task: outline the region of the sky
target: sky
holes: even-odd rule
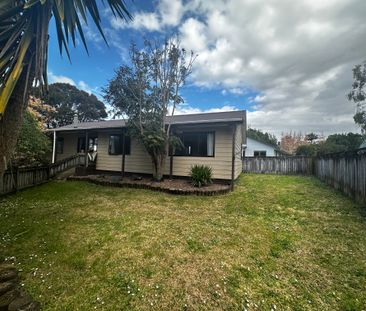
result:
[[[178,109],[178,113],[188,113],[211,112],[244,109],[248,111],[248,126],[275,134],[279,139],[282,133],[295,132],[307,133],[312,132],[326,135],[351,131],[359,132],[353,121],[356,106],[347,100],[346,95],[352,84],[352,68],[366,59],[366,24],[364,20],[366,0],[244,0],[176,0],[136,1],[125,0],[134,17],[133,21],[128,23],[114,17],[109,9],[101,6],[103,27],[108,41],[108,47],[91,22],[85,29],[89,52],[88,56],[79,39],[75,48],[71,48],[71,63],[64,54],[60,56],[53,23],[51,21],[49,56],[49,82],[67,82],[102,98],[102,89],[114,75],[114,70],[123,64],[128,64],[128,48],[132,41],[142,46],[143,38],[160,40],[178,35],[182,47],[198,54],[192,74],[181,92],[185,101]]]

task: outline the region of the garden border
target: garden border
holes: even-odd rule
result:
[[[206,196],[210,196],[223,195],[231,192],[230,185],[227,185],[227,188],[214,190],[206,190],[203,188],[192,190],[188,190],[176,188],[165,188],[144,183],[138,183],[128,182],[124,181],[116,182],[105,180],[99,180],[94,178],[90,178],[90,176],[71,176],[66,179],[72,181],[84,181],[104,186],[109,186],[123,188],[141,189],[150,190],[158,192],[163,192],[171,194],[180,195],[189,195]]]

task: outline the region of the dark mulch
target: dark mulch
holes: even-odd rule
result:
[[[188,179],[165,179],[160,182],[153,181],[152,178],[132,176],[121,178],[121,176],[105,175],[89,175],[87,176],[72,176],[68,177],[68,180],[81,180],[90,182],[101,185],[120,187],[137,188],[147,189],[175,194],[186,195],[204,195],[209,196],[228,193],[230,190],[230,185],[222,183],[215,183],[199,188],[193,186]]]

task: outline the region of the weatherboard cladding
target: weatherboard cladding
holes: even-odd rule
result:
[[[231,179],[232,151],[232,126],[227,124],[235,122],[236,133],[235,138],[235,179],[239,176],[242,167],[241,162],[241,145],[243,141],[245,133],[245,111],[237,111],[233,112],[229,112],[175,116],[170,119],[172,124],[181,125],[185,126],[191,124],[197,126],[197,130],[215,131],[215,157],[209,157],[174,156],[173,173],[174,176],[189,176],[191,166],[194,164],[203,164],[212,167],[214,178],[223,179]],[[121,171],[122,155],[108,155],[109,134],[114,133],[120,133],[120,128],[126,125],[123,120],[109,120],[111,121],[88,122],[71,125],[60,128],[56,130],[61,132],[56,135],[64,138],[64,154],[58,154],[56,159],[61,159],[76,153],[77,138],[85,134],[80,130],[98,130],[98,146],[97,169],[104,171]],[[131,141],[131,155],[126,155],[125,162],[125,171],[132,173],[152,173],[152,164],[149,156],[141,143],[133,138]],[[167,158],[164,169],[164,174],[169,174],[169,158]],[[219,126],[218,127],[218,123],[223,123]]]

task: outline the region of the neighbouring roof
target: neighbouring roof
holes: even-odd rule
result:
[[[359,147],[361,149],[362,148],[366,148],[366,141],[365,139]]]
[[[234,111],[211,113],[189,114],[183,115],[167,116],[167,124],[194,124],[211,123],[234,122],[243,122],[246,117],[246,110],[237,110],[239,111]],[[126,126],[126,121],[121,119],[117,120],[95,121],[89,122],[85,122],[75,123],[61,127],[50,130],[52,131],[65,131],[80,130],[97,129],[120,128]]]
[[[250,139],[254,141],[258,142],[267,146],[271,148],[272,148],[279,153],[283,154],[284,155],[289,155],[289,153],[279,148],[279,146],[277,146],[264,142],[260,140],[255,139],[250,137],[247,137],[247,142]]]
[[[280,151],[278,147],[278,146],[273,145],[266,142],[264,142],[260,140],[249,137],[247,137],[247,140],[252,140],[267,146],[274,149],[275,150]]]

